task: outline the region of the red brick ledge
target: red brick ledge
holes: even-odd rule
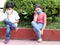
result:
[[[19,28],[19,30],[17,32],[14,30],[11,31],[11,36],[10,34],[11,39],[37,39],[37,38],[32,28]],[[56,40],[60,41],[60,29],[46,29],[45,28],[44,33],[42,36],[43,40],[52,40],[55,41],[53,40],[57,41]],[[4,27],[5,28],[1,27],[0,30],[0,38],[5,38],[6,28]]]

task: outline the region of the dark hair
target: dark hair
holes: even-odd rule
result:
[[[41,5],[37,4],[34,6],[34,11],[36,8],[40,8],[43,9]]]
[[[6,2],[6,8],[13,8],[14,7],[14,3],[12,2]]]

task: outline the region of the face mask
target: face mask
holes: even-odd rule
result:
[[[12,10],[6,10],[7,14],[11,14],[12,12]]]
[[[41,10],[37,10],[36,13],[39,14],[43,11],[40,9]]]

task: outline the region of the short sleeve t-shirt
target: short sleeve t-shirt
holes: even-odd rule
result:
[[[11,22],[15,22],[16,20],[20,19],[20,18],[17,12],[13,10],[13,12],[11,13],[9,21]],[[6,11],[5,14],[7,19],[7,15],[8,15]],[[17,26],[17,22],[15,25]]]
[[[44,18],[46,15],[43,11],[40,15],[38,15],[36,23],[37,22],[44,23]],[[34,14],[35,17],[37,14]]]
[[[0,21],[4,21],[4,20],[6,17],[4,13],[2,12],[0,12]]]

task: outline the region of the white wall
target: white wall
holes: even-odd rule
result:
[[[4,5],[7,0],[0,0],[0,8],[4,8]],[[3,9],[0,9],[0,12],[3,12]]]
[[[0,8],[3,8],[5,3],[7,0],[0,0]]]

